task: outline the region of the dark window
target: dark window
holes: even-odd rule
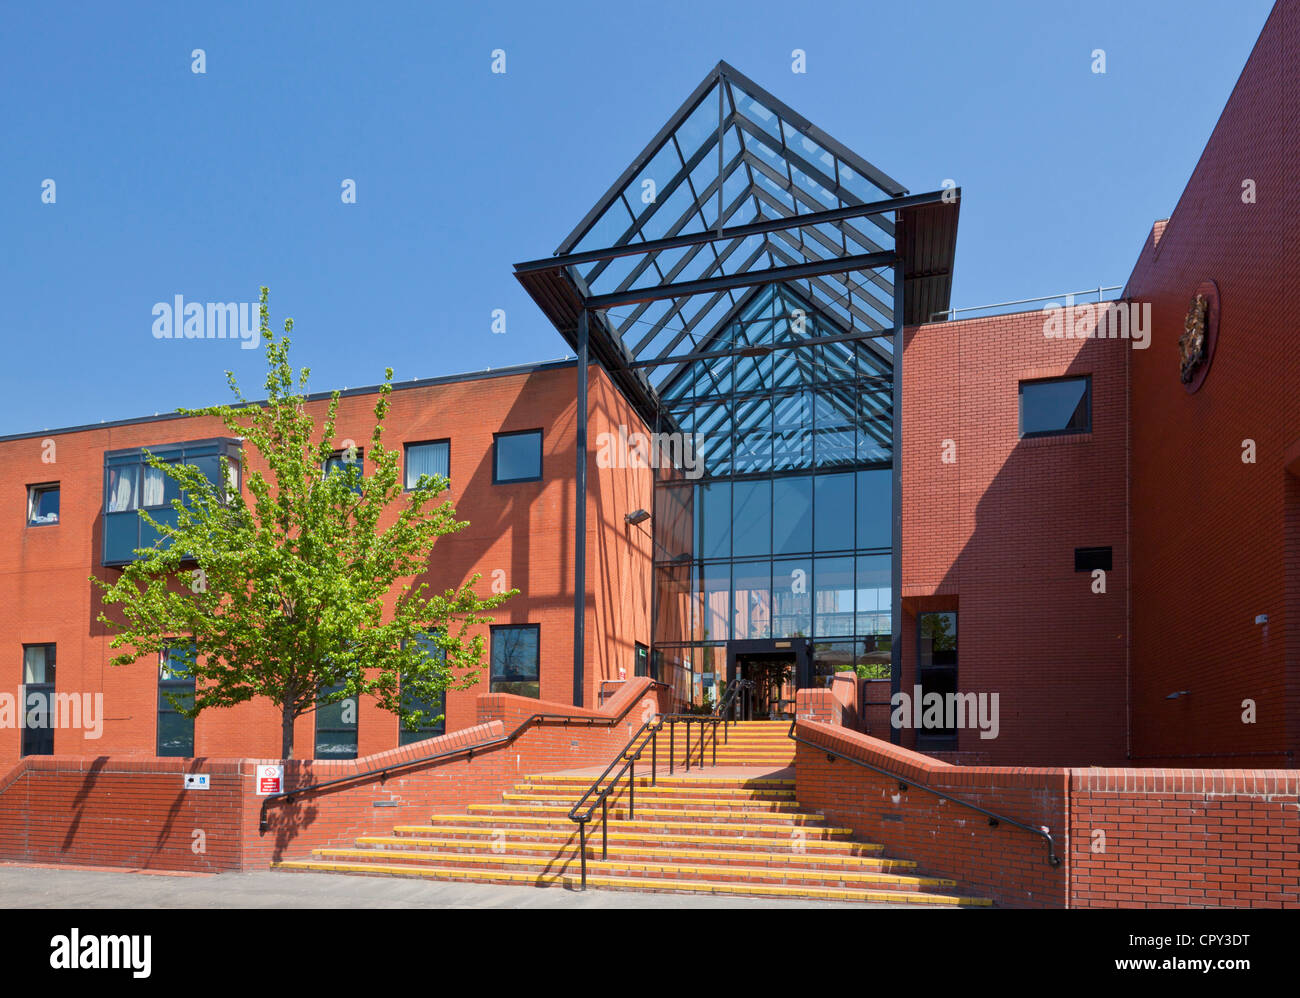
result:
[[[59,520],[60,490],[58,483],[28,486],[28,526],[53,524],[57,524]]]
[[[440,440],[421,443],[407,444],[405,448],[405,489],[410,490],[415,488],[423,476],[449,478],[449,440]]]
[[[639,677],[649,675],[648,648],[639,642],[635,644],[634,665],[633,675]]]
[[[21,755],[48,755],[54,752],[54,714],[57,706],[55,698],[55,645],[51,644],[23,645],[23,697],[18,709],[24,713]]]
[[[857,471],[856,511],[857,515],[857,529],[856,548],[861,549],[889,549],[892,545],[892,527],[893,473],[891,468]]]
[[[490,692],[512,694],[540,698],[540,629],[538,624],[491,626],[491,671]]]
[[[399,721],[399,745],[406,745],[445,733],[445,693],[434,696],[421,696],[415,691],[407,691],[407,678],[404,674],[401,678],[401,692],[402,704],[405,709],[421,711],[425,716],[417,730],[409,730]],[[415,640],[425,650],[427,655],[441,662],[445,662],[446,651],[436,644],[434,635],[424,634]]]
[[[855,560],[851,557],[816,558],[814,569],[814,634],[819,637],[852,637],[855,632]]]
[[[185,464],[197,467],[214,486],[220,486],[220,458],[227,458],[229,473],[228,489],[239,489],[240,443],[231,439],[210,439],[190,442],[106,452],[104,466],[103,565],[118,566],[135,561],[135,549],[153,547],[160,539],[160,533],[141,518],[139,511],[145,508],[157,523],[174,527],[178,513],[171,507],[172,500],[180,497],[178,484],[161,469],[147,464],[146,452],[169,464]]]
[[[854,498],[855,480],[853,473],[828,475],[817,475],[814,480],[815,514],[814,527],[815,533],[814,540],[815,550],[819,552],[850,550],[854,549],[854,535],[856,514]]]
[[[946,708],[949,695],[957,693],[957,614],[953,612],[924,613],[919,616],[918,673],[923,701],[928,694],[935,693],[944,699],[943,726],[923,728],[917,732],[918,746],[933,748],[954,748],[957,743],[957,730],[946,723],[951,719]]]
[[[159,756],[193,757],[194,753],[194,720],[181,714],[177,708],[192,709],[195,690],[195,678],[191,669],[195,663],[195,645],[191,642],[178,642],[163,649],[160,653],[158,695],[157,752]]]
[[[662,650],[655,649],[651,653],[651,668],[650,677],[656,681],[660,681],[663,673],[663,666],[664,656]]]
[[[542,430],[529,430],[525,431],[495,434],[494,442],[493,482],[498,483],[532,481],[539,480],[542,475]]]
[[[315,759],[353,759],[357,758],[358,706],[357,697],[346,697],[331,703],[329,698],[342,691],[343,685],[337,685],[322,690],[316,711]]]
[[[771,554],[772,502],[772,482],[765,479],[754,481],[735,481],[734,486],[734,531],[733,552],[734,557],[765,556]],[[709,514],[711,509],[706,503],[704,513]]]
[[[773,553],[778,555],[805,553],[812,550],[813,516],[813,481],[811,477],[776,478],[773,483]]]
[[[1020,436],[1025,437],[1090,432],[1090,376],[1026,381],[1020,382]]]
[[[1112,547],[1091,547],[1089,548],[1076,548],[1074,552],[1075,572],[1089,572],[1100,569],[1107,571],[1112,571]]]
[[[700,558],[726,558],[731,556],[732,532],[731,485],[727,482],[715,482],[698,486],[699,519],[699,535],[697,547]]]
[[[358,447],[351,447],[345,450],[338,451],[328,457],[324,463],[323,472],[324,477],[329,477],[330,473],[338,472],[342,474],[348,474],[350,469],[355,467],[360,476],[364,476],[364,460],[363,449]],[[353,487],[353,491],[359,494],[364,490],[362,484],[359,480]]]

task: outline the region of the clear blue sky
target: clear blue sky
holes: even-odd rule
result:
[[[226,399],[224,369],[233,368],[252,397],[261,397],[262,353],[222,341],[158,341],[151,335],[154,302],[255,300],[259,284],[271,287],[273,317],[295,317],[295,361],[313,367],[313,390],[377,383],[387,365],[403,380],[558,358],[568,349],[512,278],[512,263],[549,254],[720,57],[916,192],[955,178],[964,192],[953,299],[957,307],[1123,282],[1153,220],[1170,214],[1271,8],[1269,0],[1054,3],[893,2],[594,3],[168,3],[6,5],[0,46],[0,321],[6,349],[0,381],[0,435],[142,415]],[[507,335],[491,335],[492,309],[507,309]],[[490,73],[490,52],[507,51],[507,74]],[[356,179],[357,204],[340,202],[342,179]],[[791,73],[793,48],[807,51],[807,74]],[[191,73],[192,49],[206,50],[206,75]],[[1107,73],[1091,72],[1093,49],[1106,50]],[[41,203],[43,179],[55,179],[57,202]]]

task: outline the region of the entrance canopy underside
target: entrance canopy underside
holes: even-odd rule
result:
[[[579,316],[589,312],[589,348],[651,424],[661,424],[684,399],[819,382],[818,372],[836,372],[831,379],[879,384],[887,408],[895,329],[948,309],[960,197],[958,190],[909,196],[901,184],[830,137],[723,61],[708,75],[550,258],[516,265],[516,276],[569,343],[577,347]]]

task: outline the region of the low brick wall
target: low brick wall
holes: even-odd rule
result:
[[[795,731],[812,744],[798,744],[796,770],[798,800],[866,839],[883,843],[895,855],[916,860],[925,872],[954,878],[965,888],[1014,907],[1300,907],[1300,770],[1065,769],[953,765],[825,721],[836,712],[823,691],[811,691]],[[1004,822],[993,828],[980,813],[828,754],[827,749],[857,759],[1033,827],[1046,827],[1055,839],[1061,867],[1050,867],[1042,839]]]
[[[524,774],[607,763],[648,716],[667,707],[668,691],[656,689],[648,678],[633,679],[599,711],[498,694],[480,697],[480,725],[354,761],[290,761],[285,764],[285,785],[290,789],[452,749],[482,747],[428,766],[365,779],[267,807],[268,831],[258,831],[263,800],[255,791],[256,765],[281,760],[55,756],[23,758],[0,782],[0,860],[204,872],[265,868],[268,863],[324,845],[345,842],[365,832],[384,833],[397,824],[427,823],[434,810],[463,814],[467,804],[493,802]],[[531,726],[508,744],[488,745],[537,712],[556,716]],[[208,773],[212,786],[207,790],[183,790],[183,773]]]
[[[1077,769],[1071,771],[1071,904],[1080,907],[1300,907],[1300,770],[1279,770]]]
[[[796,734],[814,744],[799,742],[795,770],[799,804],[823,812],[834,825],[852,828],[861,838],[884,844],[891,855],[915,860],[924,872],[952,877],[965,889],[1001,904],[1022,907],[1064,907],[1067,899],[1067,773],[1060,769],[956,767],[869,736],[820,722],[799,720]],[[1038,828],[1045,825],[1056,839],[1061,866],[1050,866],[1044,839],[1006,823],[993,828],[982,814],[826,753],[827,749],[867,762],[916,782]]]
[[[242,814],[247,783],[239,760],[51,756],[25,758],[0,781],[0,859],[34,863],[55,863],[212,873],[240,869]],[[192,771],[210,775],[210,790],[183,790],[183,775]]]

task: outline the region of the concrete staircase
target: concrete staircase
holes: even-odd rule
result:
[[[743,766],[769,768],[793,767],[795,760],[795,742],[788,737],[790,721],[745,721],[729,725],[725,741],[720,727],[718,735],[717,766]],[[713,758],[711,739],[705,738],[705,763],[711,763]],[[692,757],[693,763],[700,758],[697,750]]]
[[[769,741],[767,731],[789,726],[757,722],[733,745],[725,763],[720,744],[718,766],[669,775],[661,770],[653,787],[648,776],[637,777],[634,818],[627,818],[627,784],[623,783],[609,805],[608,859],[602,861],[599,807],[587,832],[588,887],[605,889],[948,906],[984,906],[991,902],[957,893],[955,881],[921,874],[912,860],[885,856],[882,845],[855,840],[850,829],[830,826],[821,815],[799,808],[791,771],[770,766],[788,764],[791,751]],[[469,805],[465,815],[434,815],[428,825],[399,826],[389,835],[363,835],[352,845],[314,849],[310,858],[273,864],[277,870],[346,873],[575,888],[581,884],[577,829],[566,815],[600,771],[527,776],[497,803]],[[768,759],[768,769],[736,770],[740,760]]]

